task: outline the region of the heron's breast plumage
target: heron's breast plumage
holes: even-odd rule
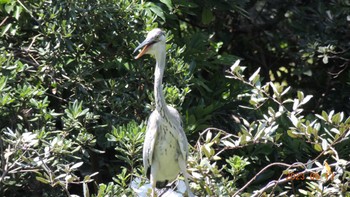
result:
[[[158,139],[155,143],[153,155],[153,162],[157,162],[159,169],[156,176],[156,180],[162,181],[166,181],[166,180],[170,182],[175,180],[180,170],[178,162],[178,158],[180,154],[180,150],[179,145],[177,140],[170,130],[170,129],[174,129],[170,125],[162,124],[159,129],[158,135]]]
[[[160,188],[166,186],[166,184],[176,179],[180,171],[179,160],[181,156],[181,161],[185,161],[187,158],[187,140],[182,128],[180,116],[174,108],[167,106],[167,113],[162,113],[157,110],[153,111],[149,119],[145,138],[143,154],[143,160],[148,178],[152,174],[154,182],[156,180],[156,187]]]

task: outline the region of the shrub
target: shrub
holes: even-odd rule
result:
[[[349,126],[350,122],[348,106],[349,53],[346,33],[349,9],[343,1],[318,2],[278,1],[270,2],[254,1],[238,2],[218,1],[128,1],[105,0],[65,1],[36,1],[4,0],[0,2],[0,66],[0,183],[0,195],[5,196],[128,196],[136,194],[129,184],[134,183],[141,187],[146,185],[141,159],[141,155],[146,119],[154,108],[152,88],[154,60],[148,57],[140,61],[133,60],[132,51],[148,30],[159,26],[167,30],[167,48],[168,54],[164,85],[167,102],[181,112],[191,147],[188,167],[192,176],[191,187],[198,196],[217,196],[281,194],[288,195],[347,195],[349,178]],[[242,59],[243,67],[236,60]]]

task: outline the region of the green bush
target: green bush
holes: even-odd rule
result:
[[[350,9],[346,1],[312,2],[284,1],[183,1],[175,0],[147,1],[87,0],[83,1],[3,0],[0,4],[0,111],[0,196],[131,196],[135,194],[129,183],[140,179],[140,187],[147,183],[141,161],[141,153],[147,117],[154,108],[153,89],[153,71],[155,62],[151,57],[134,61],[132,52],[148,31],[155,27],[163,27],[167,33],[167,66],[164,81],[164,89],[167,102],[179,110],[183,117],[186,132],[191,146],[188,167],[193,179],[190,184],[197,196],[301,195],[314,196],[349,195],[350,128],[349,107],[349,55],[347,33]]]

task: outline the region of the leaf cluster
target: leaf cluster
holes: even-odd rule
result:
[[[143,188],[147,185],[141,160],[141,154],[147,117],[154,108],[153,83],[154,58],[145,58],[141,61],[133,59],[132,52],[148,31],[155,27],[162,27],[167,33],[167,67],[164,79],[164,87],[167,103],[179,110],[183,117],[186,132],[191,146],[188,167],[192,176],[191,187],[198,196],[305,195],[311,196],[346,195],[349,190],[349,95],[349,69],[348,24],[350,11],[347,1],[240,1],[180,0],[138,1],[124,0],[44,1],[5,0],[0,2],[0,166],[0,196],[129,196],[137,194],[135,187]]]

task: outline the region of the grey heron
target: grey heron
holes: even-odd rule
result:
[[[151,114],[148,121],[143,149],[143,163],[146,171],[146,175],[150,180],[152,188],[152,196],[155,196],[155,188],[163,188],[169,183],[175,180],[180,172],[183,174],[187,189],[187,193],[190,197],[194,196],[190,189],[188,181],[189,175],[186,168],[188,153],[188,141],[183,129],[180,115],[176,109],[166,104],[162,88],[162,80],[166,62],[166,39],[165,32],[158,28],[157,28],[150,31],[144,41],[135,49],[134,53],[142,48],[141,52],[134,58],[137,59],[146,54],[154,55],[156,62],[154,77],[154,92],[156,109]]]

